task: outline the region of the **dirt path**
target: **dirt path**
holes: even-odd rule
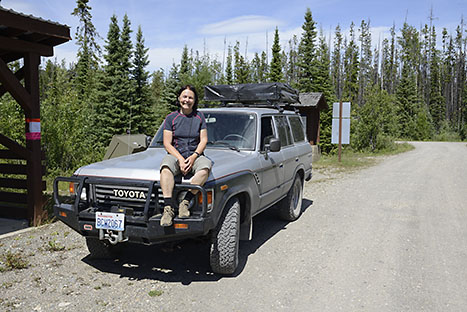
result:
[[[304,205],[306,209],[301,218],[293,223],[280,222],[272,211],[255,217],[253,241],[241,243],[240,266],[234,277],[221,277],[210,273],[207,245],[202,241],[192,241],[172,246],[132,247],[124,258],[114,261],[92,261],[88,259],[84,239],[61,223],[56,223],[9,237],[0,239],[0,255],[20,255],[28,264],[27,268],[0,272],[0,310],[10,311],[139,311],[146,310],[169,311],[444,311],[463,311],[467,305],[467,242],[467,147],[465,143],[414,143],[417,149],[404,154],[390,157],[373,167],[349,174],[333,175],[306,184]]]

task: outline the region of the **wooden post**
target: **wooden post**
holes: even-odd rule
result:
[[[339,103],[339,124],[338,143],[338,161],[341,162],[342,141],[342,120],[343,108],[343,104],[342,99]]]
[[[25,77],[24,75],[25,84],[25,88],[28,92],[30,96],[30,104],[29,102],[30,111],[25,111],[26,147],[31,153],[31,157],[27,162],[27,185],[28,207],[28,218],[32,221],[34,226],[39,225],[44,217],[43,212],[42,177],[41,154],[40,112],[39,83],[39,72],[40,56],[36,53],[26,53],[24,59]]]

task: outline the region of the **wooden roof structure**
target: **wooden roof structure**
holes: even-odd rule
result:
[[[323,94],[324,93],[316,92],[310,92],[308,93],[299,93],[299,98],[300,104],[294,104],[294,106],[299,107],[313,107],[318,109],[319,110],[323,110],[328,109],[328,106],[325,98]]]
[[[43,215],[43,199],[42,192],[45,188],[45,184],[42,180],[44,169],[42,165],[43,154],[41,150],[39,83],[39,68],[41,56],[53,56],[53,47],[71,40],[70,27],[10,10],[0,7],[0,97],[7,92],[16,100],[23,110],[25,115],[25,131],[26,147],[0,133],[0,145],[4,147],[0,149],[0,159],[7,160],[0,163],[0,217],[26,218],[35,225],[41,222]],[[8,63],[22,59],[22,68],[12,73]],[[26,164],[11,163],[11,159],[25,161]],[[17,178],[18,175],[26,175],[26,180]],[[27,193],[15,191],[26,189]]]

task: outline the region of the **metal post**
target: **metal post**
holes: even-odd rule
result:
[[[338,161],[341,162],[341,158],[342,142],[342,120],[343,108],[343,104],[342,99],[339,104],[339,125],[338,144]]]

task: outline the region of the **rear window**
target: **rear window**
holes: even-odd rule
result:
[[[291,127],[294,140],[294,142],[300,142],[305,140],[304,130],[303,125],[301,121],[300,117],[296,116],[290,116],[289,119],[290,125]]]

